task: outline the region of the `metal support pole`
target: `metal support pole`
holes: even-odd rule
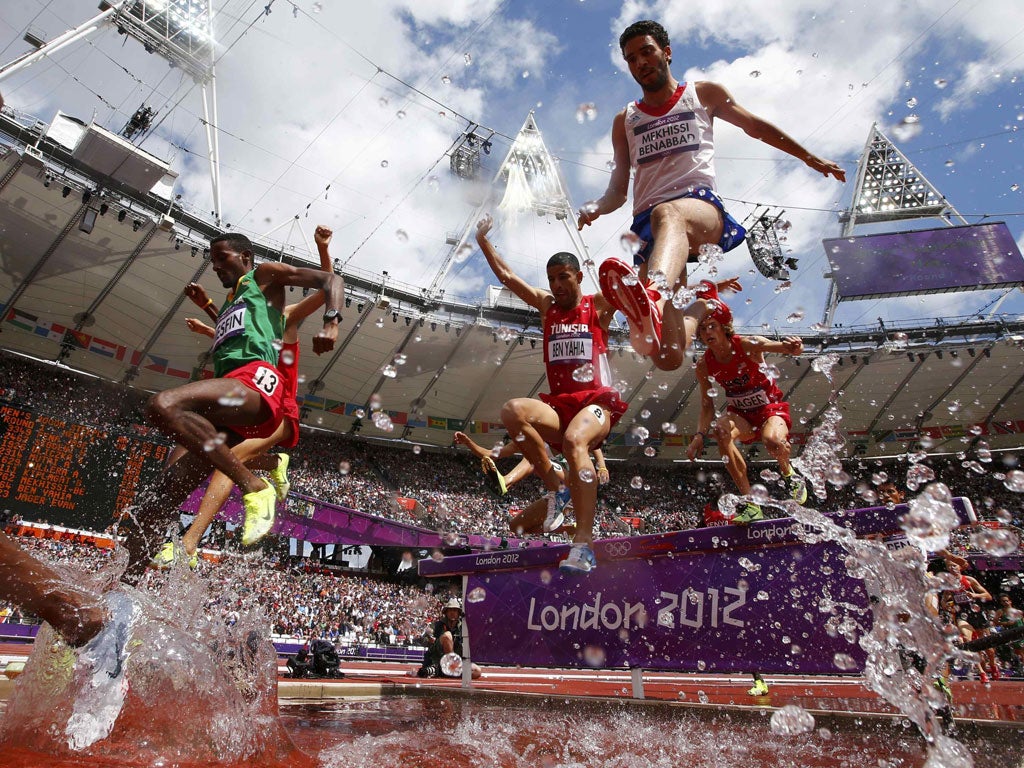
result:
[[[71,44],[90,35],[119,10],[123,3],[109,8],[75,28],[65,32],[53,40],[46,43],[38,49],[25,53],[0,69],[0,81],[43,58],[51,55]]]

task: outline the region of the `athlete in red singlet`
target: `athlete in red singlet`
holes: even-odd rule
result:
[[[553,498],[561,483],[544,446],[545,442],[564,454],[568,464],[567,480],[577,522],[571,554],[559,564],[561,570],[586,573],[596,567],[592,544],[597,490],[597,476],[590,452],[600,446],[628,406],[610,385],[611,375],[607,360],[607,330],[615,310],[602,295],[584,296],[581,287],[583,275],[575,255],[563,252],[550,257],[547,266],[549,290],[531,286],[512,271],[487,238],[493,222],[487,215],[477,224],[477,241],[495,275],[514,294],[543,315],[544,357],[551,393],[540,398],[516,398],[504,404],[501,418],[510,436],[533,466]]]
[[[804,348],[798,336],[775,341],[759,336],[734,336],[731,311],[725,304],[720,302],[705,317],[698,328],[698,337],[708,348],[695,370],[701,390],[701,409],[698,430],[686,451],[692,461],[703,453],[705,438],[713,425],[718,448],[741,495],[751,494],[745,462],[734,441],[738,439],[748,443],[760,439],[769,453],[778,463],[793,498],[802,504],[807,498],[806,484],[795,473],[789,461],[790,449],[788,438],[791,423],[788,404],[783,399],[783,393],[764,372],[764,352],[799,355]],[[760,505],[749,501],[732,522],[743,524],[764,517]],[[710,394],[712,379],[724,387],[727,409],[716,419],[714,402]]]
[[[244,440],[233,447],[232,451],[249,469],[269,472],[278,500],[284,501],[290,488],[287,473],[290,458],[287,453],[277,453],[274,448],[293,448],[299,441],[300,414],[296,400],[298,384],[299,349],[298,332],[303,321],[323,306],[325,294],[318,290],[296,303],[287,305],[283,310],[284,326],[276,369],[281,375],[283,418],[273,433],[266,437],[254,437]],[[195,518],[181,539],[184,555],[190,567],[197,568],[199,542],[229,496],[235,483],[223,473],[218,471],[213,473]],[[334,272],[328,247],[334,232],[321,224],[314,232],[322,272]],[[191,284],[188,296],[215,321],[217,317],[213,302],[199,284]],[[151,564],[159,569],[169,567],[175,559],[174,542],[166,542],[153,557]],[[215,329],[195,318],[188,318],[186,322],[193,332],[213,338]]]

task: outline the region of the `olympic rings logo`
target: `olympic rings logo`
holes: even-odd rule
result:
[[[622,557],[629,553],[631,549],[631,543],[628,541],[611,541],[613,542],[606,543],[603,548],[607,554],[613,557]]]

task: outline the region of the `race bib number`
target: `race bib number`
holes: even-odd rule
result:
[[[581,365],[592,361],[593,347],[593,338],[588,326],[581,326],[586,330],[572,330],[560,333],[553,329],[549,336],[548,343],[548,362],[555,364],[564,364]]]
[[[269,396],[273,396],[280,384],[280,377],[277,371],[271,368],[259,366],[253,376],[252,381],[258,390]]]
[[[584,409],[593,415],[600,425],[604,425],[607,419],[607,411],[601,406],[593,404]]]
[[[693,152],[699,148],[699,131],[693,111],[671,114],[633,129],[637,144],[637,161],[638,165],[657,160],[681,152]]]
[[[753,410],[767,405],[771,402],[766,392],[762,390],[756,390],[733,396],[727,396],[726,399],[728,406],[736,410]]]
[[[215,331],[215,335],[213,347],[217,348],[224,340],[244,334],[246,323],[246,304],[238,303],[225,310],[218,318]]]

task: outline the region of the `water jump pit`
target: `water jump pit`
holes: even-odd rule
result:
[[[598,542],[599,569],[585,577],[566,576],[556,569],[565,547],[495,551],[420,562],[421,574],[462,577],[466,612],[465,655],[486,668],[483,680],[416,680],[407,665],[343,662],[344,682],[279,681],[271,644],[253,635],[256,617],[243,617],[230,634],[209,642],[213,628],[200,608],[205,596],[191,593],[171,618],[151,594],[135,594],[144,618],[135,631],[126,698],[110,733],[82,750],[69,746],[68,723],[78,697],[66,647],[44,628],[15,690],[0,688],[8,699],[0,726],[4,766],[360,766],[384,762],[418,766],[676,766],[682,761],[713,766],[926,766],[930,768],[1019,765],[1024,756],[1021,728],[1024,685],[1012,681],[988,688],[972,682],[954,683],[954,731],[936,724],[939,701],[927,677],[892,662],[900,646],[927,651],[932,638],[905,612],[915,578],[913,547],[889,548],[857,537],[895,534],[905,509],[874,508],[829,514],[825,537],[821,522],[783,520]],[[747,696],[752,670],[768,675],[773,690],[767,698]],[[974,519],[970,504],[954,499],[949,506],[962,524]]]

